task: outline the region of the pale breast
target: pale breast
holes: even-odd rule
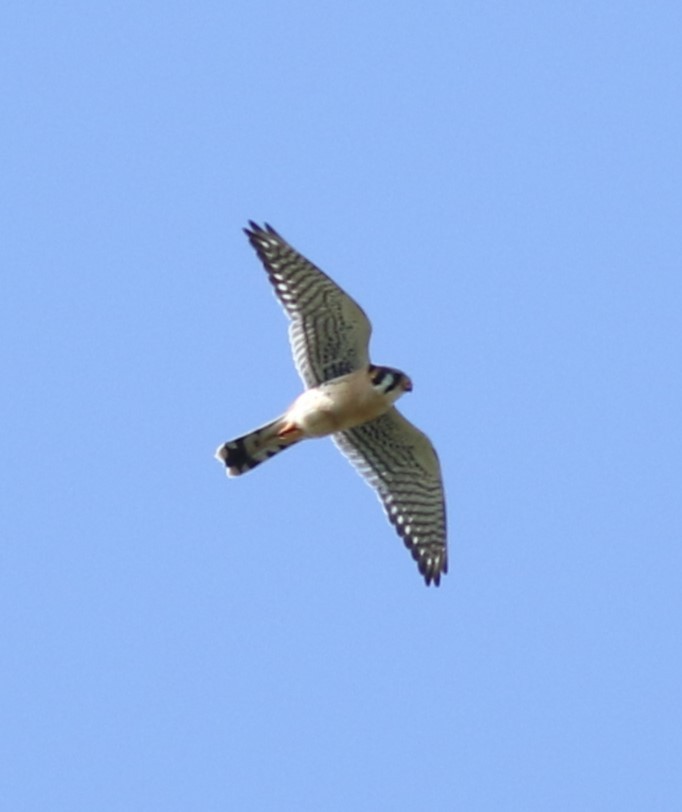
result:
[[[288,417],[310,437],[319,437],[354,427],[374,418],[386,411],[391,404],[371,386],[368,376],[364,370],[325,383],[301,394],[294,403],[288,413]]]

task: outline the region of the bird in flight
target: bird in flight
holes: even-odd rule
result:
[[[245,435],[220,445],[215,457],[225,465],[228,476],[239,476],[304,439],[329,436],[377,494],[387,516],[410,551],[427,585],[440,583],[441,574],[447,573],[446,510],[439,460],[429,439],[396,410],[394,403],[413,387],[410,378],[399,370],[369,363],[370,322],[360,306],[322,271],[289,245],[271,226],[252,223],[244,231],[265,268],[276,295],[290,319],[289,336],[295,363],[306,389],[279,418]]]

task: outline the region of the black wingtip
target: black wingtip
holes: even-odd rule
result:
[[[440,587],[441,576],[446,574],[448,570],[447,554],[447,550],[443,551],[442,555],[437,555],[433,557],[429,555],[425,555],[416,546],[411,549],[413,557],[417,563],[419,571],[424,579],[427,586],[433,585],[436,587]]]
[[[439,587],[442,571],[437,571],[433,572],[428,570],[421,573],[424,578],[426,586],[432,586]]]
[[[248,228],[243,228],[244,233],[251,239],[256,238],[260,234],[269,234],[282,240],[281,236],[269,223],[265,223],[261,226],[252,220],[248,220],[249,226]]]
[[[252,220],[248,220],[249,228],[244,228],[243,230],[247,235],[252,236],[264,230],[257,223]]]

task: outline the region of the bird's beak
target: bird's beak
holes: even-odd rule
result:
[[[407,392],[411,392],[413,388],[412,381],[408,378],[406,378],[404,384],[404,390]]]

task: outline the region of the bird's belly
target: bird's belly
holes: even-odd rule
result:
[[[389,405],[372,391],[360,394],[355,391],[312,389],[303,393],[293,404],[287,416],[309,437],[320,437],[351,428],[373,419],[386,411]]]

